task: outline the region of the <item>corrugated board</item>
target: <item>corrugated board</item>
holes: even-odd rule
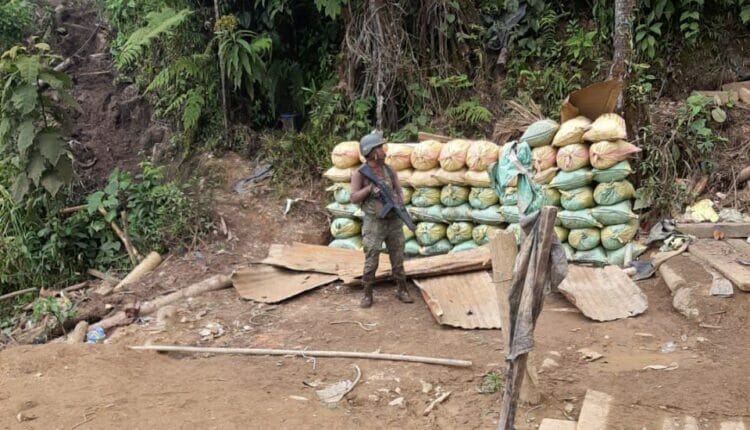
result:
[[[648,301],[646,296],[634,282],[618,266],[608,266],[604,268],[594,268],[570,265],[568,275],[558,288],[563,295],[580,310],[588,318],[599,321],[609,321],[638,315],[644,312],[648,306]]]
[[[254,264],[237,271],[232,275],[232,281],[235,289],[243,299],[266,303],[277,303],[317,287],[325,285],[338,280],[338,276],[334,275],[306,272],[296,272],[278,268],[273,266],[261,264]]]
[[[423,297],[435,319],[441,324],[470,329],[482,328],[489,329],[496,329],[501,328],[502,322],[496,291],[489,274],[485,271],[480,271],[460,274],[440,276],[414,281],[421,290]]]
[[[623,84],[621,81],[609,80],[590,85],[572,93],[564,101],[561,108],[561,122],[564,122],[577,116],[581,115],[586,117],[593,121],[602,114],[614,112],[618,98],[622,92]]]

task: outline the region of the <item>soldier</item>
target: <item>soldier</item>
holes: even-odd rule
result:
[[[376,272],[378,267],[381,245],[385,241],[391,264],[392,274],[398,286],[396,297],[405,304],[414,302],[408,291],[404,269],[404,243],[403,222],[395,210],[389,210],[386,215],[381,213],[384,206],[380,194],[380,189],[367,176],[375,176],[385,185],[398,204],[403,208],[403,196],[397,175],[391,168],[385,165],[385,152],[382,146],[385,142],[381,134],[373,132],[363,137],[360,142],[360,152],[367,162],[351,176],[351,202],[360,203],[364,216],[362,231],[365,259],[363,275],[364,296],[359,305],[364,308],[372,307],[373,300],[373,286]]]

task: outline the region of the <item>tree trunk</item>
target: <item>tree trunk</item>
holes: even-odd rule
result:
[[[613,60],[609,75],[609,79],[615,79],[627,83],[628,77],[628,64],[631,60],[632,56],[632,23],[635,0],[615,0],[614,13],[615,17],[614,34],[613,42],[614,48]],[[621,111],[624,104],[624,98],[621,94],[617,104],[617,110]]]

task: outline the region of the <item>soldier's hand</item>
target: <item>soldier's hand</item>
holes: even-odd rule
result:
[[[371,189],[370,191],[374,197],[379,197],[380,195],[380,189],[372,184],[370,185]]]

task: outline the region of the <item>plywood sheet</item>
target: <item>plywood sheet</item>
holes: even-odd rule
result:
[[[577,426],[577,422],[575,421],[561,420],[545,418],[542,421],[540,426],[538,430],[576,430]]]
[[[296,272],[262,264],[254,264],[236,271],[232,276],[232,281],[235,289],[243,299],[266,303],[276,303],[295,296],[304,292],[330,283],[339,279],[337,275],[324,274],[309,272]]]
[[[588,318],[598,321],[609,321],[638,315],[644,312],[648,306],[647,297],[633,281],[618,266],[607,266],[603,268],[595,268],[570,265],[568,275],[559,287],[560,292]]]
[[[750,255],[746,254],[741,244],[736,244],[733,240],[732,243],[724,241],[718,241],[706,239],[700,239],[689,245],[689,253],[705,261],[729,280],[740,289],[744,291],[750,291],[750,268],[741,264],[736,261],[738,259],[750,259]],[[735,247],[731,244],[735,243]]]
[[[460,274],[440,276],[422,279],[415,281],[434,317],[440,324],[469,329],[494,329],[501,328],[502,321],[498,304],[496,291],[491,278],[487,271],[481,271]]]
[[[608,394],[593,390],[587,390],[578,420],[577,430],[606,430],[611,427],[608,424],[608,416],[612,399]]]

